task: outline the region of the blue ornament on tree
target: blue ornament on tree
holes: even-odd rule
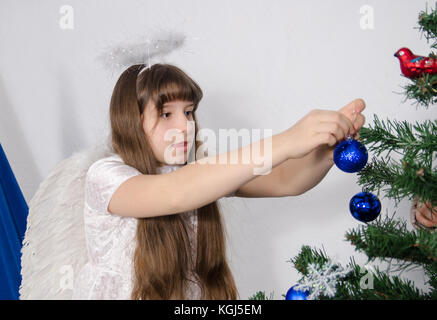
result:
[[[310,293],[310,292],[306,290],[302,291],[301,290],[297,290],[294,288],[298,285],[294,285],[294,286],[290,288],[287,292],[286,296],[286,300],[307,300],[307,298]]]
[[[358,193],[350,200],[349,207],[351,213],[353,217],[362,222],[368,222],[372,221],[377,218],[381,210],[381,202],[376,196],[369,192],[365,191]]]
[[[334,151],[334,156],[333,154],[334,162],[338,168],[345,172],[352,173],[360,171],[366,164],[368,159],[368,153],[366,147],[360,142],[354,139],[349,136],[349,137],[337,145]]]

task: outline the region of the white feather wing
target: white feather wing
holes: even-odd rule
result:
[[[99,159],[110,155],[110,150],[104,145],[76,153],[59,163],[40,184],[35,194],[29,203],[29,210],[25,235],[22,248],[21,267],[22,282],[19,289],[20,299],[71,299],[72,297],[75,276],[87,261],[87,253],[83,219],[84,199],[84,186],[86,174],[91,164]]]

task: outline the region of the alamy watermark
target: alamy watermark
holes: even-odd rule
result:
[[[254,175],[265,175],[270,173],[272,169],[273,152],[272,147],[272,129],[250,129],[244,128],[237,130],[233,128],[229,129],[219,129],[218,137],[214,130],[206,128],[200,129],[196,135],[194,132],[194,121],[187,121],[187,136],[185,139],[183,131],[177,129],[173,129],[165,131],[164,140],[167,141],[180,142],[188,139],[188,145],[187,152],[194,152],[194,140],[203,142],[195,153],[195,159],[203,159],[198,163],[205,164],[251,164],[259,167],[252,168]],[[181,148],[175,150],[171,145],[164,150],[164,159],[166,163],[171,164],[180,163],[180,159],[184,154],[184,150]],[[216,155],[217,145],[219,146],[218,157],[210,155]],[[240,140],[243,146],[239,152],[239,147]],[[231,150],[227,152],[229,146]]]
[[[73,290],[74,278],[74,270],[72,266],[70,265],[64,265],[60,268],[59,272],[61,275],[61,277],[59,281],[59,286],[62,291],[67,290],[65,289]]]
[[[363,31],[368,29],[373,30],[374,28],[374,9],[372,6],[368,5],[365,5],[361,6],[359,11],[361,16],[360,19],[360,27]]]
[[[59,28],[62,30],[73,30],[74,28],[74,10],[72,6],[70,5],[64,5],[60,7],[59,12],[61,16],[59,20]]]
[[[366,265],[365,264],[364,268],[361,268],[360,273],[365,273],[360,279],[360,288],[363,290],[369,289],[373,290],[374,288],[374,272],[375,272],[372,266]]]

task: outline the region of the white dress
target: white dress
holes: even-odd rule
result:
[[[132,177],[141,174],[136,168],[126,165],[119,155],[114,153],[110,156],[98,160],[90,166],[86,176],[85,190],[84,222],[88,257],[88,261],[74,278],[74,286],[72,299],[130,299],[131,292],[133,287],[133,256],[136,245],[136,238],[137,218],[120,216],[108,212],[107,207],[114,192],[123,182]],[[190,240],[193,245],[193,254],[195,253],[197,234],[197,218],[196,209],[182,213],[188,222]],[[187,294],[188,299],[200,299],[200,289],[192,273],[192,282]],[[166,165],[158,168],[158,173],[168,173],[179,168],[184,165]],[[234,192],[226,196],[234,196]]]

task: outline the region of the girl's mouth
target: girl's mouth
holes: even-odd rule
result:
[[[180,142],[182,143],[173,144],[173,147],[176,148],[183,148],[185,151],[187,148],[188,143],[186,142]]]

